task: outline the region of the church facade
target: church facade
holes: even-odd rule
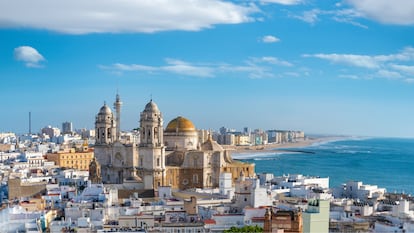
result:
[[[96,117],[95,124],[95,142],[94,151],[95,161],[94,162],[100,166],[100,180],[104,183],[118,184],[123,183],[124,180],[135,176],[138,163],[138,147],[136,142],[132,141],[121,141],[120,127],[121,107],[122,103],[118,94],[114,105],[116,111],[116,115],[113,114],[111,109],[104,103]]]
[[[102,107],[96,117],[95,126],[96,133],[95,156],[94,166],[100,168],[98,172],[93,173],[101,176],[94,178],[104,183],[119,184],[132,179],[137,182],[137,189],[156,190],[161,186],[170,186],[174,189],[203,188],[219,188],[219,177],[221,172],[231,173],[233,182],[237,180],[241,173],[251,177],[255,175],[254,164],[245,163],[232,159],[230,151],[225,150],[216,142],[210,136],[205,140],[198,136],[198,131],[190,120],[180,116],[170,121],[164,131],[163,116],[156,103],[151,100],[140,114],[139,135],[139,142],[122,143],[120,139],[120,127],[121,102],[118,94],[114,105],[116,112],[115,116],[106,104]]]

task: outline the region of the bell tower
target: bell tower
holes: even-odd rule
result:
[[[114,106],[116,113],[116,135],[115,140],[118,141],[119,141],[121,136],[120,133],[120,126],[121,110],[122,102],[121,102],[119,94],[117,94],[116,97],[116,101],[114,102]]]
[[[139,156],[138,166],[139,174],[143,180],[145,189],[153,189],[157,190],[159,186],[163,186],[165,182],[165,148],[163,142],[163,120],[161,112],[159,110],[157,105],[151,100],[145,107],[144,111],[140,114],[140,133]]]
[[[95,144],[98,145],[107,145],[113,143],[116,135],[115,128],[116,122],[115,124],[113,114],[110,108],[104,103],[96,117],[95,124],[96,141]]]

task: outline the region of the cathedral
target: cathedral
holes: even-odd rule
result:
[[[95,147],[95,158],[90,166],[91,180],[108,184],[117,184],[134,183],[134,189],[155,190],[162,186],[169,186],[174,189],[203,188],[219,188],[219,179],[220,173],[231,173],[233,182],[237,180],[241,173],[251,177],[255,175],[254,164],[245,163],[232,159],[230,151],[225,150],[209,135],[205,137],[202,131],[198,131],[191,121],[183,117],[179,116],[168,123],[166,128],[163,127],[163,116],[156,103],[151,100],[140,114],[139,138],[127,140],[121,139],[120,123],[122,103],[118,94],[114,105],[115,113],[105,104],[100,108],[95,121],[96,138]]]

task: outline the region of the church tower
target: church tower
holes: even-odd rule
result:
[[[163,186],[165,182],[165,148],[163,142],[163,120],[161,112],[159,110],[157,105],[151,100],[145,107],[144,111],[140,114],[140,134],[139,157],[139,162],[138,166],[139,174],[144,183],[144,189],[153,189],[157,190],[159,186]]]
[[[119,141],[121,136],[120,133],[120,128],[121,110],[122,102],[121,102],[119,94],[116,95],[116,100],[114,104],[115,112],[116,110],[116,135],[115,140],[118,141]]]
[[[104,103],[96,117],[95,126],[96,140],[95,144],[98,145],[106,145],[110,144],[115,141],[114,140],[116,135],[115,128],[116,124],[114,120],[113,114],[110,108]]]

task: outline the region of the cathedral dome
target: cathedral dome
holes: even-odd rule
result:
[[[99,112],[100,115],[108,115],[112,114],[112,112],[110,108],[106,105],[106,104],[105,102],[104,106],[102,106]]]
[[[151,100],[148,104],[146,104],[144,111],[145,112],[159,112],[158,106]]]
[[[165,130],[165,132],[192,132],[196,131],[196,129],[193,123],[189,120],[183,117],[180,116],[170,121],[167,126]]]

